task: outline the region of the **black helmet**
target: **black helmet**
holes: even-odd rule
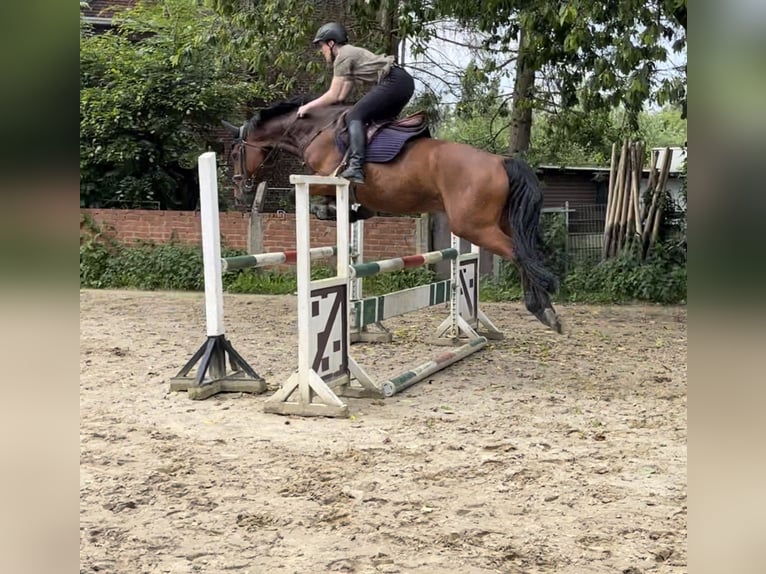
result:
[[[313,44],[317,44],[320,42],[334,41],[339,44],[344,44],[348,43],[348,37],[346,29],[342,24],[335,22],[330,22],[321,26],[317,32],[313,41]]]

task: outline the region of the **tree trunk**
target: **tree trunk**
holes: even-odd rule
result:
[[[524,155],[529,149],[531,137],[532,117],[532,100],[534,92],[535,70],[524,43],[525,33],[523,29],[519,32],[519,49],[516,64],[516,71],[510,125],[511,129],[508,153],[513,156],[519,154]]]
[[[383,2],[379,11],[379,16],[381,28],[384,38],[384,50],[386,54],[397,56],[397,62],[399,59],[399,44],[401,39],[397,31],[397,14],[398,0],[388,0],[387,2]]]

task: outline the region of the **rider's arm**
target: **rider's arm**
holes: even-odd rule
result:
[[[342,102],[349,94],[353,86],[353,82],[350,78],[342,76],[334,76],[328,90],[320,97],[306,104],[299,109],[299,114],[304,114],[312,109]]]
[[[349,95],[354,85],[354,81],[350,77],[338,76],[333,78],[333,84],[337,77],[341,85],[339,89],[338,99],[338,103],[344,102]]]

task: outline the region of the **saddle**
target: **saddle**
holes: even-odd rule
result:
[[[425,112],[419,111],[403,118],[371,123],[367,130],[367,139],[366,162],[379,163],[386,163],[393,160],[401,151],[405,144],[410,140],[422,137],[431,137]],[[338,119],[338,128],[336,132],[335,141],[336,146],[342,155],[346,153],[348,146],[348,135],[346,119],[348,111]]]
[[[424,111],[419,111],[406,117],[380,122],[374,122],[369,125],[367,132],[367,137],[369,143],[378,132],[384,129],[388,129],[406,133],[410,133],[418,135],[429,131],[426,115]],[[344,115],[344,123],[345,121],[345,113]]]

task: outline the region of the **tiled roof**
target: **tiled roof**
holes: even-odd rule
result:
[[[119,9],[121,7],[129,7],[135,4],[135,0],[86,0],[90,8],[85,8],[82,12],[84,16],[95,18],[109,18],[114,13],[115,9]]]

